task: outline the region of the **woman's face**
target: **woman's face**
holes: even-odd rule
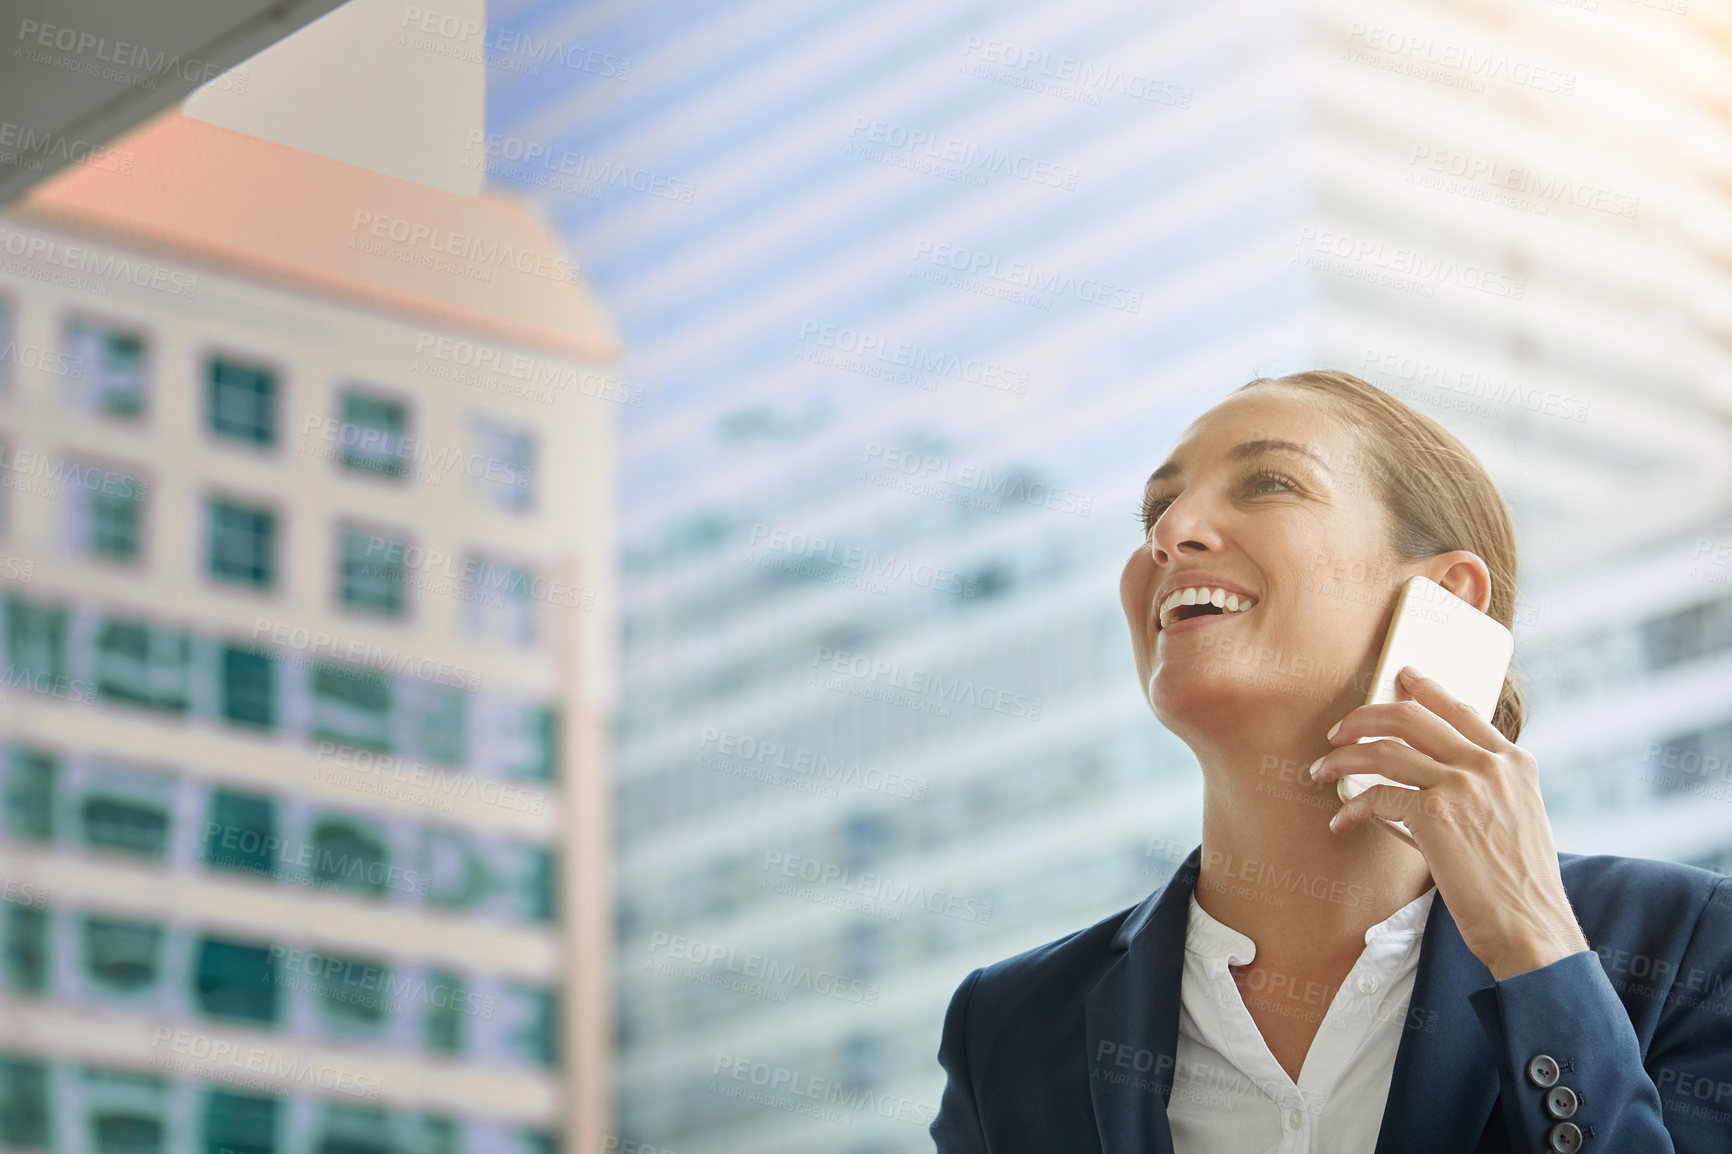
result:
[[[1187,429],[1145,489],[1145,543],[1132,554],[1121,577],[1121,596],[1146,697],[1161,723],[1183,739],[1223,734],[1222,727],[1251,721],[1304,723],[1331,712],[1337,718],[1360,702],[1401,585],[1418,566],[1399,562],[1388,545],[1389,520],[1348,433],[1327,420],[1315,395],[1268,386],[1235,395],[1204,414]],[[1217,594],[1224,606],[1179,607],[1160,613],[1173,589],[1193,585],[1224,589],[1240,603]]]

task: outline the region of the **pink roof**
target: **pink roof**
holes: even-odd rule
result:
[[[424,324],[530,346],[592,363],[611,361],[619,343],[576,264],[535,208],[520,199],[491,192],[466,198],[195,120],[170,110],[113,143],[114,156],[130,157],[130,165],[71,165],[33,189],[19,204],[19,216],[108,234],[240,275],[376,308]]]

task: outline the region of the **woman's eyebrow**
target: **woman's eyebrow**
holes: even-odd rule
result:
[[[1260,439],[1242,443],[1230,450],[1227,455],[1229,460],[1236,462],[1273,452],[1282,451],[1306,455],[1332,475],[1333,471],[1323,458],[1308,446],[1289,441],[1274,439]],[[1151,474],[1146,485],[1168,479],[1182,472],[1184,467],[1177,461],[1168,461]]]

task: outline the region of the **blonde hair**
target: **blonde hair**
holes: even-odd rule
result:
[[[1311,392],[1327,398],[1328,412],[1355,441],[1363,473],[1369,473],[1373,489],[1392,518],[1390,547],[1401,560],[1418,560],[1454,550],[1469,550],[1485,560],[1491,579],[1491,598],[1486,614],[1506,627],[1513,625],[1518,563],[1515,535],[1507,505],[1482,464],[1467,446],[1440,424],[1366,381],[1342,371],[1317,370],[1275,378],[1256,378],[1236,390],[1275,386]],[[1519,674],[1513,665],[1503,684],[1491,723],[1511,742],[1517,740],[1525,722],[1528,703],[1517,681]]]

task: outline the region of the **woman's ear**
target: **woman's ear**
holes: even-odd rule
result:
[[[1492,595],[1489,568],[1481,557],[1467,550],[1457,550],[1432,557],[1427,566],[1426,576],[1483,613],[1488,611]]]

